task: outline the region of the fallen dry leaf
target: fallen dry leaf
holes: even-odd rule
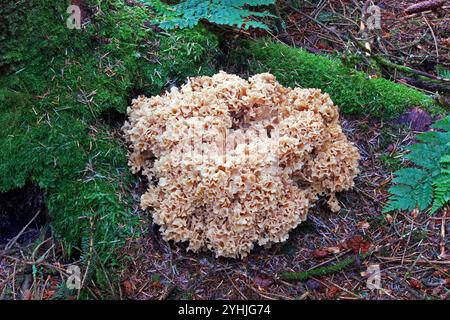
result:
[[[408,281],[411,286],[417,289],[422,289],[423,287],[422,283],[419,280],[412,278],[410,279],[408,280],[410,281]]]
[[[321,258],[326,257],[332,254],[337,254],[341,251],[339,247],[327,247],[325,248],[317,249],[312,252],[312,255],[316,258]]]
[[[357,228],[364,230],[368,229],[370,226],[370,224],[366,221],[360,221],[362,222],[358,222],[356,226],[357,226]]]
[[[257,275],[253,280],[253,282],[257,287],[262,288],[266,288],[273,284],[273,280],[269,277],[265,275]]]
[[[325,249],[317,249],[312,252],[314,253],[312,253],[315,258],[322,258],[327,256],[330,255],[330,252]]]
[[[442,40],[442,44],[447,47],[450,48],[450,38],[447,38]]]
[[[327,250],[328,251],[333,254],[337,254],[341,252],[339,251],[341,251],[339,247],[328,247]]]
[[[127,296],[131,296],[134,290],[133,289],[133,284],[128,280],[126,280],[122,282],[122,287],[124,291]]]
[[[387,214],[385,218],[388,223],[388,224],[392,224],[393,222],[393,217],[389,214]]]
[[[335,286],[330,286],[332,287],[327,288],[326,292],[326,296],[329,300],[330,299],[334,298],[336,294],[341,290]]]
[[[46,290],[43,295],[42,299],[44,300],[48,300],[50,299],[55,295],[56,291],[54,290]]]
[[[344,247],[345,247],[352,250],[356,254],[362,253],[361,254],[367,253],[371,246],[370,242],[364,240],[363,237],[358,235],[350,239],[345,243],[344,242]]]

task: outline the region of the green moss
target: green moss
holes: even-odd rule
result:
[[[356,256],[351,256],[331,265],[320,267],[306,271],[300,272],[283,272],[279,274],[279,275],[282,280],[293,281],[304,281],[312,277],[317,277],[337,273],[350,266],[356,262]],[[357,254],[360,260],[366,259],[371,253],[369,252],[364,254]]]
[[[395,117],[402,113],[405,109],[416,106],[420,106],[434,112],[439,112],[432,99],[426,95],[403,85],[381,78],[370,79],[367,74],[346,67],[340,60],[312,54],[300,49],[293,48],[283,44],[263,40],[254,42],[244,42],[242,51],[236,52],[236,56],[242,56],[249,60],[249,68],[251,73],[272,72],[282,84],[293,87],[298,86],[308,88],[319,88],[330,95],[335,103],[340,106],[341,111],[345,114],[358,114],[362,115],[371,114],[376,117],[386,119]]]
[[[161,281],[161,275],[157,274],[152,274],[151,277],[151,281],[154,283],[160,283]]]
[[[0,50],[0,165],[0,192],[23,186],[29,180],[46,190],[48,207],[54,233],[70,247],[76,247],[88,251],[89,238],[94,238],[94,251],[102,263],[107,263],[117,247],[124,239],[132,234],[136,218],[131,214],[130,193],[132,177],[127,168],[126,151],[109,126],[105,124],[99,116],[111,109],[124,113],[131,98],[138,94],[152,95],[160,93],[167,85],[198,74],[210,74],[214,72],[213,59],[217,53],[217,38],[202,28],[168,34],[155,32],[143,25],[149,19],[149,12],[140,7],[131,7],[118,0],[99,1],[89,0],[84,2],[97,12],[83,30],[69,30],[66,26],[68,1],[56,2],[48,0],[19,1],[0,7],[0,39],[2,43]]]
[[[412,232],[411,236],[411,240],[415,243],[422,241],[428,238],[429,236],[429,235],[426,230],[416,230]]]
[[[388,154],[384,154],[380,155],[379,159],[384,166],[389,170],[393,172],[399,170],[403,165],[402,166],[401,156],[399,156],[395,154],[394,155]]]

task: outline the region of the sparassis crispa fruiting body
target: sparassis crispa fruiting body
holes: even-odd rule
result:
[[[148,98],[142,96],[134,100],[128,111],[129,118],[124,127],[125,136],[130,146],[129,163],[133,172],[141,172],[151,180],[157,180],[156,186],[151,186],[141,199],[142,208],[152,208],[154,222],[158,224],[165,240],[188,241],[190,251],[209,247],[217,256],[245,257],[255,244],[264,245],[287,240],[290,231],[303,221],[319,196],[326,196],[331,210],[338,211],[339,207],[335,193],[352,187],[358,171],[359,152],[346,138],[339,123],[338,109],[327,95],[316,89],[284,88],[270,73],[258,74],[246,80],[234,75],[221,72],[213,76],[192,78],[182,88],[173,88],[165,94]]]

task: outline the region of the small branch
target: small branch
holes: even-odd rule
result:
[[[407,77],[406,76],[402,77],[406,82],[407,83],[414,87],[419,88],[431,94],[438,92],[443,93],[449,93],[450,91],[450,86],[438,83],[428,79],[424,80],[424,78],[417,78]],[[442,95],[438,95],[440,96],[437,96],[438,100],[439,103],[445,106],[449,106],[449,101],[445,101],[449,99]]]
[[[448,207],[446,207],[443,211],[442,215],[441,230],[440,237],[441,235],[440,248],[440,255],[437,257],[440,259],[448,259],[448,256],[445,251],[446,251],[445,245],[446,241],[445,235],[446,223],[447,215],[449,211]]]
[[[345,43],[345,42],[341,36],[334,30],[330,28],[321,22],[314,18],[308,15],[292,6],[293,5],[288,4],[289,8],[297,13],[310,20],[321,26],[323,28],[333,34],[343,43]]]
[[[449,108],[450,108],[450,95],[449,97],[443,96],[445,95],[436,94],[435,98],[440,104]]]
[[[428,73],[423,71],[418,70],[405,66],[397,64],[379,55],[375,55],[369,50],[366,47],[363,43],[350,34],[350,37],[358,48],[363,51],[367,53],[380,65],[388,69],[393,69],[399,71],[403,73],[412,75],[417,78],[423,81],[428,80],[428,81],[433,80],[438,82],[432,82],[432,84],[441,89],[439,90],[445,92],[450,92],[450,86],[446,83],[450,83],[450,79],[437,76]]]
[[[415,299],[419,300],[423,300],[425,298],[415,290],[404,280],[398,277],[391,272],[387,270],[384,270],[385,273],[394,280],[404,287]]]
[[[274,14],[276,16],[275,20],[275,24],[277,32],[277,34],[284,34],[286,31],[284,27],[283,26],[283,21],[281,17],[280,11],[276,0],[275,2],[272,6],[271,4],[271,10]]]
[[[439,48],[437,39],[433,29],[431,25],[425,15],[425,14],[422,13],[422,16],[425,22],[430,30],[431,34],[433,38],[436,50],[436,55],[437,61],[439,64]]]
[[[426,1],[423,1],[410,6],[405,9],[405,13],[409,15],[411,14],[432,10],[434,10],[441,7],[445,4],[446,0],[430,0]]]
[[[31,220],[27,223],[17,235],[9,241],[5,248],[5,251],[9,250],[18,240],[25,231],[36,218],[37,218],[41,211],[39,210],[38,210]]]
[[[436,265],[443,265],[447,266],[448,264],[450,267],[450,261],[446,260],[437,260],[413,259],[403,259],[404,264],[405,263],[415,264]],[[380,260],[385,261],[385,263],[393,262],[397,262],[402,260],[402,257],[392,257],[376,256],[376,258]]]

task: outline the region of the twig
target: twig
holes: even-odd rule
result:
[[[174,285],[169,285],[168,287],[158,299],[159,300],[166,300],[170,295],[176,288],[176,286]]]
[[[404,280],[398,277],[389,271],[385,270],[384,272],[388,275],[394,280],[398,282],[400,284],[415,298],[419,300],[423,300],[424,298],[425,297],[421,295],[415,290]]]
[[[371,45],[369,39],[369,34],[367,30],[366,23],[367,13],[369,5],[371,1],[372,0],[366,0],[362,8],[361,18],[360,25],[360,31],[364,38],[364,44],[366,55],[370,56],[371,52],[372,52]]]
[[[423,80],[419,78],[414,78],[403,76],[402,79],[403,79],[408,83],[405,83],[401,82],[406,85],[408,85],[415,88],[420,88],[421,90],[426,92],[430,94],[436,94],[436,92],[447,93],[445,92],[450,92],[450,86],[438,83],[433,82],[428,80]],[[445,97],[441,95],[437,95],[435,101],[436,100],[440,103],[445,106],[450,105],[444,101]]]
[[[405,9],[405,13],[408,14],[412,14],[421,12],[425,11],[434,10],[438,8],[443,6],[445,4],[446,0],[431,0],[427,1],[423,1],[410,6]]]
[[[334,260],[338,259],[350,252],[352,250],[348,250],[346,251],[341,253],[327,260],[322,262],[307,270],[308,271],[315,269],[329,263]]]
[[[290,5],[288,5],[292,10],[308,19],[309,19],[316,23],[326,30],[332,33],[343,43],[345,43],[345,42],[339,34],[335,31],[331,29],[321,22],[314,18],[306,14],[301,11]]]
[[[402,255],[401,265],[405,264],[404,263],[405,258],[407,250],[408,250],[409,245],[412,235],[414,227],[414,223],[415,222],[411,221],[411,229],[409,233],[408,238],[406,243],[405,248]]]
[[[383,66],[390,69],[394,69],[402,72],[414,75],[420,77],[425,78],[429,78],[438,81],[446,82],[450,83],[450,79],[433,75],[423,71],[418,70],[405,66],[397,64],[385,58],[378,55],[373,55],[370,50],[368,50],[364,44],[363,44],[351,34],[349,34],[350,38],[352,39],[356,46],[365,52],[371,54],[372,58],[378,63]]]
[[[9,241],[5,248],[5,251],[9,250],[18,240],[20,237],[33,221],[37,218],[41,211],[42,210],[38,210],[31,220],[25,225],[22,229],[14,238]]]
[[[335,283],[330,280],[327,280],[328,283],[332,285],[349,294],[350,295],[354,296],[356,298],[361,298],[358,295],[339,285]],[[328,287],[328,285],[319,279],[317,278],[312,278],[316,281],[327,287]]]
[[[445,251],[446,250],[445,247],[445,232],[446,220],[448,211],[448,207],[447,207],[443,210],[441,226],[441,230],[440,237],[441,235],[440,248],[440,255],[437,257],[440,259],[447,259],[448,257]]]
[[[52,264],[47,262],[43,262],[33,261],[21,259],[14,257],[6,255],[3,256],[3,257],[14,261],[23,264],[27,265],[44,266],[50,268],[48,269],[53,269],[61,273],[66,276],[68,276],[66,269],[63,268]]]
[[[422,16],[425,22],[429,28],[433,38],[436,50],[436,55],[437,63],[439,63],[439,48],[438,43],[436,37],[436,36],[432,27],[429,22],[424,13],[422,13]]]
[[[270,300],[278,300],[279,298],[287,300],[291,300],[291,298],[283,296],[280,297],[279,295],[277,298],[277,295],[272,293],[270,293],[268,294],[273,295],[273,297],[270,296],[261,292],[252,286],[242,281],[244,284],[245,285],[254,292],[264,298]]]
[[[424,264],[428,264],[445,265],[450,265],[450,261],[430,260],[420,259],[416,260],[408,259],[404,259],[403,262],[406,263]],[[400,261],[403,259],[400,257],[391,257],[375,256],[377,259],[384,260],[388,262],[393,262]]]
[[[241,291],[236,285],[229,275],[227,273],[227,276],[233,286],[243,298],[244,300],[248,300],[248,299]]]

